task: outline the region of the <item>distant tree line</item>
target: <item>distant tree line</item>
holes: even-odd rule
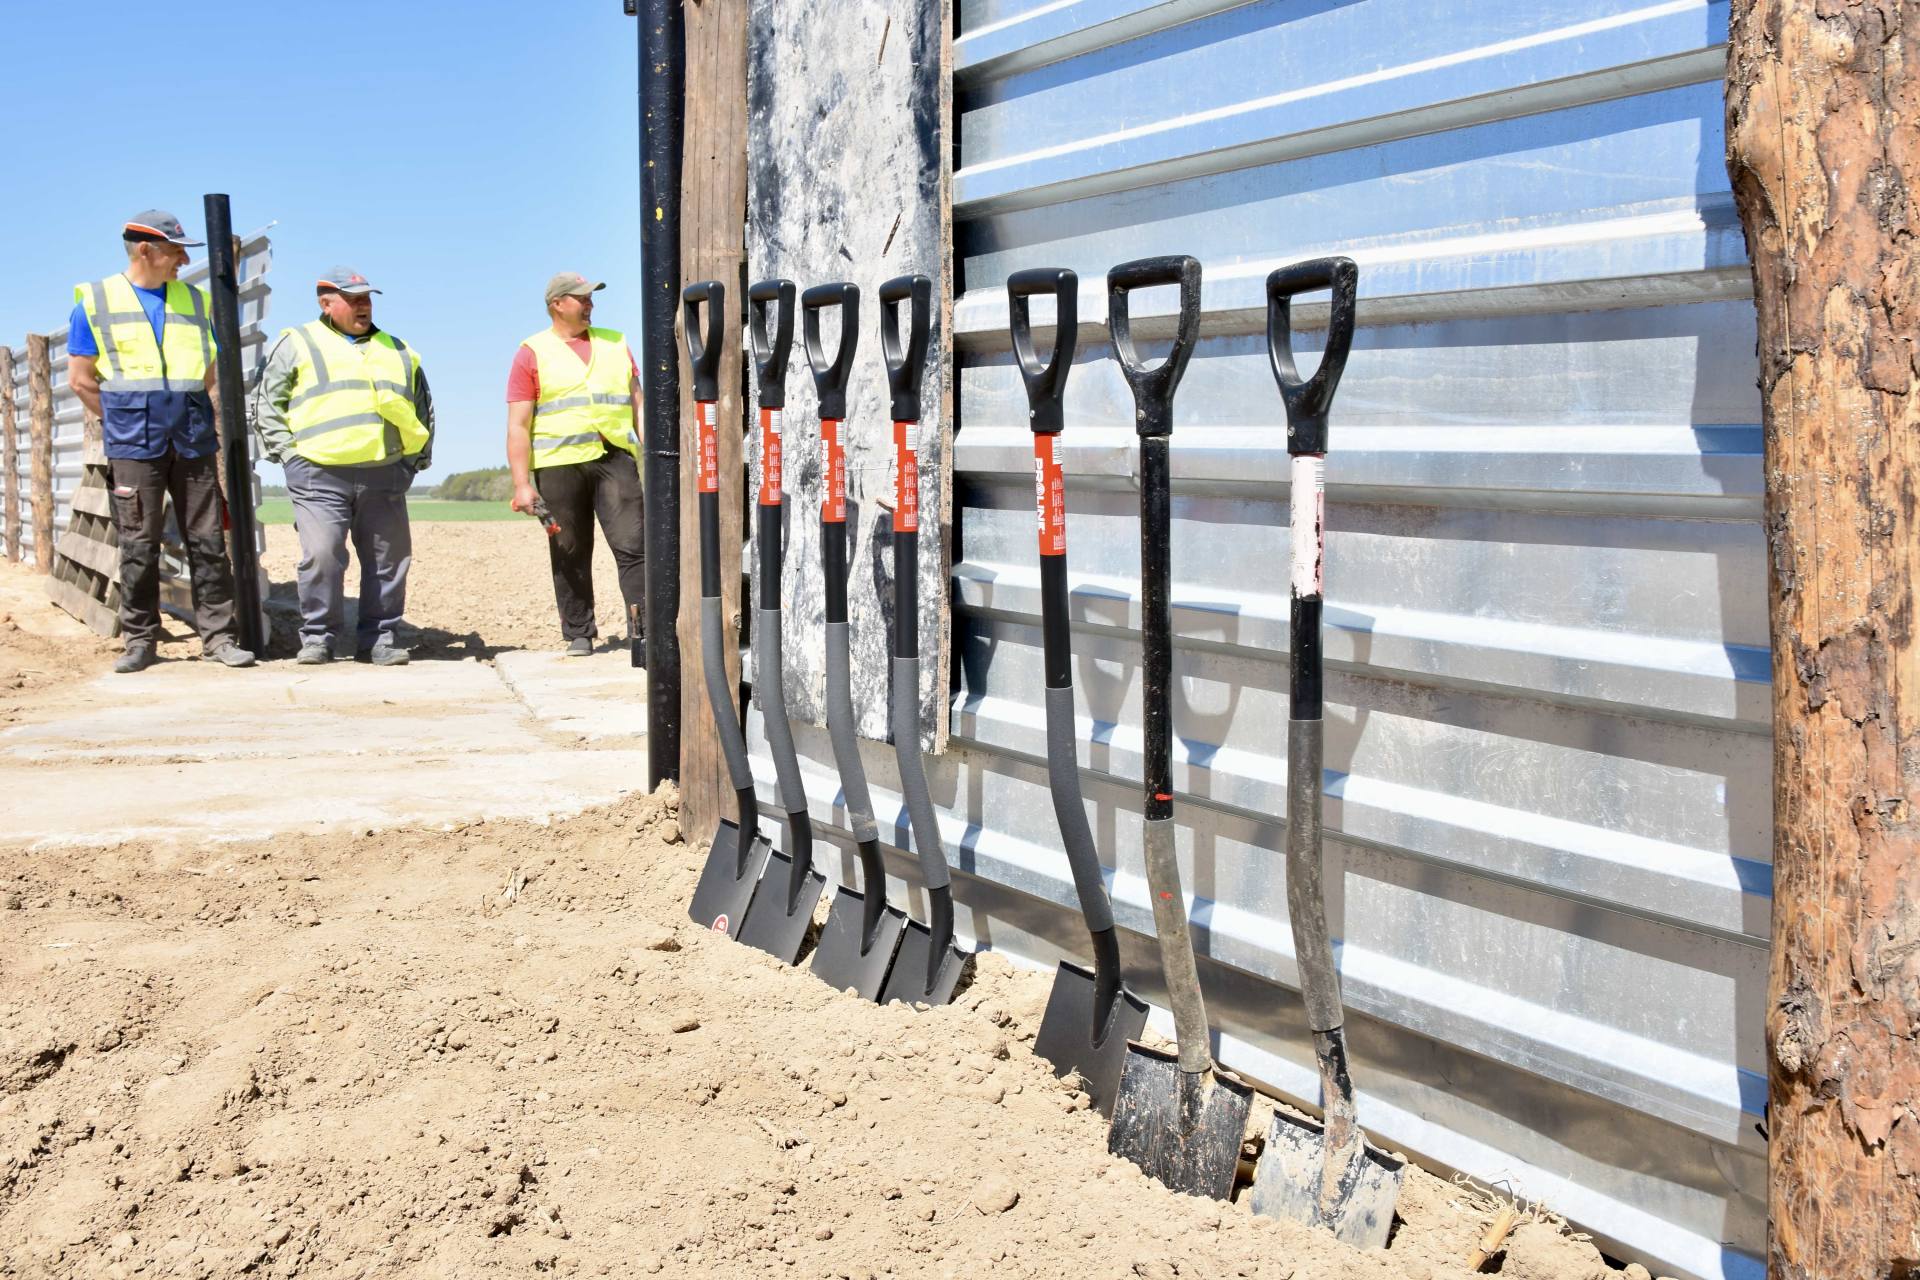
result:
[[[437,487],[437,496],[444,499],[464,501],[481,501],[502,502],[510,500],[513,492],[511,474],[506,466],[455,473],[444,478]]]

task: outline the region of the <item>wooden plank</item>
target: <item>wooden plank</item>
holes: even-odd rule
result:
[[[75,492],[72,505],[75,512],[99,517],[105,519],[111,519],[113,515],[109,490],[102,486],[84,482]]]
[[[683,282],[719,279],[727,288],[726,344],[720,370],[717,415],[722,496],[720,540],[722,609],[730,638],[739,636],[743,496],[745,492],[742,445],[745,420],[741,386],[741,288],[746,200],[746,62],[747,0],[706,0],[685,5],[686,102],[680,238]],[[678,629],[682,666],[681,825],[694,839],[706,839],[721,816],[732,814],[731,793],[704,682],[700,633],[696,412],[682,334],[681,595]],[[739,688],[740,646],[729,642],[725,655],[731,691]]]
[[[861,287],[860,333],[843,434],[848,453],[849,599],[854,705],[861,735],[889,740],[892,601],[890,401],[879,340],[878,287],[887,278],[918,271],[936,281],[936,320],[924,380],[919,469],[923,518],[919,549],[922,746],[943,751],[947,740],[950,649],[950,575],[953,544],[950,195],[949,8],[945,0],[888,0],[851,7],[796,0],[766,0],[753,10],[749,97],[757,105],[749,130],[749,278],[789,277],[804,287],[840,278]],[[789,513],[783,592],[789,636],[818,636],[824,624],[818,515],[822,488],[816,401],[805,357],[796,345],[789,386],[784,453]],[[819,645],[795,642],[784,648],[785,685],[791,716],[824,724],[824,656]]]
[[[52,602],[86,625],[97,634],[112,639],[120,633],[117,612],[102,601],[97,600],[82,587],[56,576],[49,576],[46,583],[47,593]]]
[[[18,485],[19,468],[16,412],[13,393],[15,373],[15,358],[11,348],[0,345],[0,483],[4,483],[4,495],[0,509],[0,527],[4,532],[5,555],[10,561],[19,562],[21,554],[20,519]]]
[[[27,338],[30,404],[30,433],[31,503],[36,568],[43,573],[51,572],[54,552],[54,501],[52,467],[54,408],[51,380],[50,339],[46,334],[31,334]]]
[[[116,579],[120,571],[120,556],[117,547],[71,530],[60,536],[55,554],[84,566],[107,579]]]

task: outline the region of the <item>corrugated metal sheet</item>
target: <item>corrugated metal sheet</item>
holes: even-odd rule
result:
[[[957,11],[955,692],[950,753],[930,772],[975,937],[1042,962],[1083,945],[1046,788],[1030,439],[1005,333],[1004,276],[1019,266],[1069,266],[1081,273],[1081,354],[1068,389],[1065,456],[1084,784],[1140,984],[1155,991],[1138,833],[1137,456],[1129,399],[1104,340],[1104,271],[1128,257],[1185,251],[1204,262],[1204,338],[1182,387],[1173,440],[1176,784],[1182,848],[1222,1059],[1294,1097],[1313,1099],[1316,1084],[1296,994],[1283,882],[1287,480],[1282,414],[1264,353],[1262,281],[1273,265],[1334,251],[1360,261],[1361,327],[1336,407],[1329,464],[1327,817],[1334,912],[1365,1124],[1420,1158],[1541,1197],[1619,1254],[1688,1276],[1760,1277],[1765,1228],[1763,1013],[1770,900],[1769,665],[1751,281],[1722,163],[1725,4],[1480,0],[960,0]],[[817,820],[834,819],[837,785],[824,735],[798,733]],[[898,811],[889,751],[875,744],[867,759],[883,821]],[[1136,300],[1168,330],[1173,291]]]

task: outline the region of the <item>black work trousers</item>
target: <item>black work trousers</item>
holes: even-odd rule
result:
[[[634,456],[610,446],[602,456],[590,461],[535,469],[533,482],[561,531],[548,540],[553,581],[564,640],[597,637],[592,569],[595,516],[613,554],[620,588],[630,620],[639,605],[639,621],[632,634],[645,634],[645,596],[643,488]]]
[[[223,529],[223,513],[215,455],[187,458],[172,450],[157,459],[111,458],[112,494],[121,561],[120,621],[126,641],[156,641],[160,630],[159,567],[166,497],[170,496],[189,560],[196,628],[207,651],[236,638],[234,582]]]

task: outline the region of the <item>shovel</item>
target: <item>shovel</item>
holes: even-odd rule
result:
[[[1290,462],[1290,702],[1286,847],[1288,904],[1301,990],[1320,1072],[1325,1124],[1319,1125],[1275,1113],[1253,1186],[1252,1201],[1255,1212],[1324,1226],[1345,1242],[1362,1249],[1385,1247],[1404,1173],[1404,1162],[1371,1146],[1358,1126],[1344,1040],[1342,1000],[1326,917],[1322,872],[1321,802],[1323,742],[1322,645],[1324,530],[1324,459],[1328,442],[1327,415],[1350,350],[1354,327],[1357,269],[1351,259],[1334,256],[1275,270],[1267,279],[1269,353],[1287,415]],[[1296,295],[1322,289],[1333,292],[1323,359],[1310,379],[1298,377],[1291,346],[1290,303]]]
[[[925,775],[920,744],[918,552],[919,502],[917,450],[921,413],[920,389],[931,325],[931,280],[918,274],[890,279],[880,286],[882,349],[888,372],[896,456],[894,508],[892,515],[895,581],[891,724],[898,769],[928,900],[928,924],[908,920],[896,962],[880,996],[882,1003],[896,1000],[939,1005],[949,1003],[969,957],[953,944],[953,911],[949,872]],[[899,312],[901,302],[909,303],[908,333],[903,344]]]
[[[1077,334],[1077,276],[1072,270],[1040,268],[1017,272],[1008,278],[1011,340],[1027,391],[1034,439],[1049,778],[1054,810],[1095,959],[1092,971],[1062,960],[1035,1040],[1035,1052],[1052,1062],[1057,1075],[1079,1074],[1099,1114],[1110,1115],[1129,1041],[1141,1035],[1149,1006],[1121,984],[1119,951],[1110,902],[1082,800],[1076,750],[1064,513],[1064,482],[1055,447],[1063,425],[1064,386],[1072,364]],[[1048,294],[1056,298],[1055,341],[1050,357],[1043,365],[1034,351],[1028,298]]]
[[[785,704],[782,662],[782,428],[786,367],[792,340],[796,288],[790,280],[756,282],[749,290],[749,328],[758,384],[762,474],[756,512],[756,549],[760,573],[759,599],[753,630],[757,696],[786,816],[786,852],[770,853],[763,882],[752,898],[738,940],[776,956],[789,964],[797,964],[825,878],[812,869],[812,829]],[[768,310],[779,305],[772,333],[768,332]]]
[[[846,388],[857,343],[859,289],[849,282],[814,286],[801,295],[805,349],[815,382],[820,417],[823,497],[821,520],[825,632],[827,721],[849,823],[861,865],[861,891],[842,886],[835,896],[811,962],[812,972],[837,990],[853,989],[866,1000],[878,1000],[893,962],[905,924],[905,913],[887,903],[885,872],[864,768],[860,757],[851,692],[847,581],[845,458],[840,432],[845,415]],[[841,314],[839,345],[831,365],[826,359],[819,331],[822,311],[836,306]]]
[[[1193,350],[1199,322],[1201,264],[1183,255],[1124,262],[1107,273],[1109,324],[1117,358],[1135,397],[1136,430],[1141,439],[1141,533],[1144,813],[1143,848],[1164,980],[1176,1031],[1176,1056],[1129,1042],[1109,1134],[1109,1148],[1176,1192],[1226,1199],[1232,1190],[1251,1097],[1248,1086],[1215,1066],[1175,850],[1170,754],[1170,442],[1174,393]],[[1179,321],[1169,356],[1149,370],[1137,355],[1130,332],[1128,296],[1132,289],[1173,284],[1180,286]]]
[[[708,859],[694,893],[688,915],[697,922],[736,939],[771,852],[767,839],[758,832],[755,789],[725,665],[725,645],[733,640],[723,622],[720,590],[719,474],[715,418],[724,323],[724,286],[716,280],[689,285],[683,292],[683,328],[693,378],[698,422],[697,482],[701,572],[701,623],[703,672],[717,732],[736,796],[738,823],[721,819],[712,838]],[[705,306],[705,326],[699,323]]]

